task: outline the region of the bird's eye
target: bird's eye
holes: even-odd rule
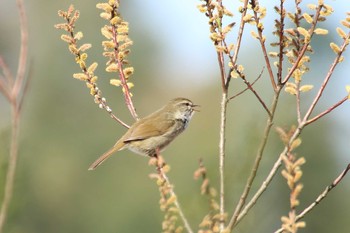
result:
[[[185,103],[186,106],[190,106],[191,104],[188,102]]]

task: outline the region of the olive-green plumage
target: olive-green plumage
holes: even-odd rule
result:
[[[192,116],[198,105],[193,104],[189,99],[183,98],[177,98],[172,100],[162,108],[134,123],[122,137],[117,141],[115,145],[96,160],[89,168],[89,170],[93,170],[108,158],[115,152],[126,148],[138,154],[150,156],[155,156],[158,151],[162,151],[165,147],[171,143],[175,137],[185,130]]]

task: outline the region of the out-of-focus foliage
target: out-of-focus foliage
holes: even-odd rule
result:
[[[159,194],[156,185],[147,175],[155,170],[147,164],[148,160],[123,150],[94,172],[87,172],[88,165],[114,143],[125,130],[91,102],[90,97],[78,81],[71,79],[72,74],[79,72],[64,44],[59,38],[60,33],[52,26],[58,22],[57,10],[67,8],[71,1],[26,1],[30,35],[29,44],[32,80],[28,97],[25,102],[22,118],[19,160],[13,199],[5,231],[11,233],[24,232],[28,233],[47,232],[53,233],[70,232],[160,232],[162,219],[158,204]],[[198,158],[203,158],[212,186],[217,187],[219,102],[220,97],[216,61],[209,40],[206,45],[201,42],[208,38],[199,37],[195,33],[184,35],[182,31],[201,30],[193,27],[192,22],[201,16],[194,5],[183,5],[194,8],[185,20],[180,19],[182,8],[168,9],[164,2],[152,3],[158,9],[140,8],[141,1],[122,1],[122,16],[130,22],[130,36],[134,42],[130,59],[135,71],[133,78],[133,100],[138,113],[142,117],[163,105],[167,100],[177,96],[188,97],[202,106],[201,112],[195,115],[188,130],[175,141],[163,154],[172,169],[169,174],[184,210],[193,226],[199,224],[208,210],[207,199],[200,195],[200,182],[193,180],[193,173],[198,167]],[[259,142],[265,118],[264,109],[250,107],[258,103],[249,92],[230,104],[228,116],[227,169],[232,171],[226,178],[228,203],[236,204],[255,156],[255,148]],[[346,152],[340,143],[345,134],[340,130],[349,126],[340,127],[336,117],[330,122],[327,117],[306,130],[303,136],[303,143],[296,152],[306,158],[307,162],[303,167],[303,180],[304,188],[299,198],[301,208],[310,203],[343,168],[344,156]],[[281,175],[273,183],[260,202],[238,228],[243,232],[270,232],[280,227],[280,216],[287,212],[289,207],[288,189]],[[349,227],[349,210],[343,207],[349,205],[349,178],[319,206],[305,218],[307,228],[299,232],[345,232]],[[99,17],[99,11],[95,8],[96,2],[77,0],[73,4],[81,11],[79,26],[84,33],[84,38],[94,45],[89,52],[100,65],[106,62],[102,52],[100,28],[105,23]],[[17,12],[14,1],[0,2],[0,54],[9,58],[11,68],[15,68],[18,48]],[[100,85],[115,113],[130,124],[133,120],[124,104],[121,91],[108,84],[113,75],[97,69]],[[0,187],[2,187],[7,161],[9,129],[8,107],[0,96]],[[256,52],[256,47],[250,45],[251,39],[241,45],[247,57],[241,57],[248,75],[255,76],[260,72],[262,55]],[[253,189],[261,182],[283,145],[276,132],[270,140],[270,144]],[[330,42],[323,39],[313,46],[316,53],[313,59],[320,60],[309,77],[316,78],[325,68],[327,54],[321,49]],[[292,119],[290,105],[285,104],[277,117],[276,123]],[[188,46],[181,47],[181,57],[170,48],[162,45],[181,43],[190,37]],[[349,115],[348,105],[338,110],[339,115]],[[191,41],[195,41],[208,50],[197,50]],[[333,23],[339,23],[336,18],[323,28],[334,28]],[[329,127],[337,124],[340,132],[330,131]],[[283,101],[292,103],[292,97],[285,94]],[[206,33],[207,29],[203,20],[203,25],[196,25]],[[164,35],[164,31],[174,35],[174,39]],[[167,17],[156,18],[168,11]],[[342,68],[349,67],[348,58]],[[337,81],[329,88],[338,88]],[[340,70],[336,75],[346,78]],[[175,63],[172,57],[176,57],[180,63]],[[238,84],[231,87],[240,90]],[[181,59],[186,60],[189,65],[184,64]]]

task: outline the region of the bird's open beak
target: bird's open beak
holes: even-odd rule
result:
[[[200,105],[197,105],[193,104],[192,107],[193,111],[198,112],[199,112],[201,111],[197,108],[200,108]]]

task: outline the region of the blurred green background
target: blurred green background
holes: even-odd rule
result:
[[[71,78],[79,69],[64,42],[59,39],[62,32],[54,29],[53,25],[62,21],[56,14],[59,9],[66,10],[71,3],[82,12],[76,27],[84,33],[83,42],[92,43],[94,47],[89,50],[89,61],[98,61],[99,85],[115,113],[128,123],[133,122],[124,104],[120,89],[108,85],[111,74],[104,73],[100,28],[106,23],[99,16],[100,11],[95,8],[97,1],[53,1],[33,0],[25,2],[29,27],[29,49],[32,79],[21,120],[19,159],[14,192],[5,232],[12,233],[126,232],[161,232],[162,214],[158,206],[159,195],[157,185],[147,176],[155,170],[147,164],[147,159],[124,150],[93,172],[88,172],[87,168],[99,155],[112,146],[125,130],[95,105],[84,84]],[[195,229],[207,211],[207,200],[199,194],[200,182],[193,180],[193,173],[198,166],[198,158],[203,158],[213,185],[218,189],[218,158],[220,91],[219,75],[215,51],[209,39],[207,20],[196,8],[198,1],[179,0],[173,1],[144,1],[128,0],[121,3],[122,15],[130,24],[130,37],[134,42],[130,60],[136,71],[131,80],[135,83],[133,99],[139,115],[143,116],[155,110],[174,97],[185,96],[202,106],[201,112],[195,115],[188,130],[176,140],[163,154],[172,169],[169,175],[185,212]],[[332,114],[306,128],[302,136],[303,142],[297,153],[308,161],[303,167],[304,171],[300,210],[307,206],[341,171],[349,161],[349,104],[346,103]],[[227,120],[227,157],[226,196],[227,210],[231,213],[241,193],[254,159],[266,119],[266,114],[251,93],[247,93],[230,102]],[[244,221],[240,223],[237,232],[270,232],[280,227],[280,216],[288,214],[289,199],[288,188],[283,178],[278,175],[270,187]],[[349,213],[350,178],[346,177],[344,181],[313,211],[305,219],[308,227],[299,232],[346,232],[350,228]],[[304,111],[315,94],[334,57],[328,45],[332,41],[340,42],[334,30],[350,8],[348,3],[330,1],[335,11],[328,21],[319,25],[331,31],[327,37],[317,37],[313,45],[315,52],[312,56],[311,72],[305,78],[306,83],[315,85],[315,89],[304,96]],[[20,43],[18,13],[14,0],[2,0],[0,4],[0,53],[15,73]],[[252,28],[248,26],[243,42],[239,62],[244,65],[248,79],[252,80],[262,71],[263,57],[257,42],[251,39],[249,33]],[[316,112],[321,112],[345,95],[345,85],[349,83],[349,59],[345,59],[336,72]],[[0,95],[0,186],[3,187],[9,147],[10,123],[9,107],[4,98]],[[253,193],[267,174],[283,146],[275,132],[273,131],[254,186]],[[274,125],[285,127],[295,123],[295,109],[294,98],[283,93]],[[256,87],[268,104],[272,98],[266,71]],[[265,21],[266,32],[273,28],[272,20],[275,16],[272,1],[261,1],[262,5],[268,5],[268,16]],[[233,80],[230,89],[230,93],[236,93],[244,87],[239,80]],[[238,1],[228,3],[237,16]],[[1,201],[4,191],[0,188]],[[318,1],[303,1],[307,3]]]

